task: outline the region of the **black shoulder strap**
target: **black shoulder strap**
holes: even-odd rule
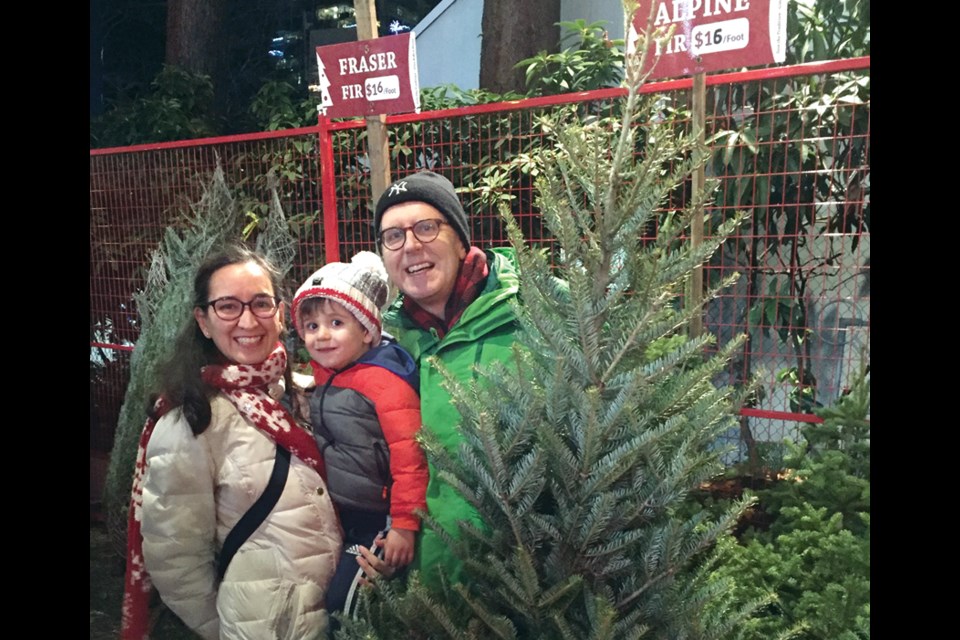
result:
[[[287,479],[289,469],[290,451],[277,444],[276,449],[276,455],[272,473],[265,490],[258,499],[241,518],[227,536],[218,558],[218,581],[222,579],[231,560],[239,548],[260,525],[275,505],[279,498]]]

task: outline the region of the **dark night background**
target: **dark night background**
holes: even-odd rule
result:
[[[306,90],[316,72],[313,53],[315,46],[356,39],[353,3],[324,0],[229,0],[222,45],[229,53],[230,101],[234,109],[244,105],[266,79],[282,79]],[[122,100],[130,100],[149,92],[151,82],[162,67],[165,57],[167,2],[163,0],[90,0],[90,117],[94,118]],[[410,30],[438,4],[440,0],[376,0],[380,36]]]

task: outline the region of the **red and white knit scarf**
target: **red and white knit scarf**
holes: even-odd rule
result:
[[[287,361],[286,351],[280,342],[264,362],[256,365],[209,365],[203,368],[201,375],[204,381],[219,389],[248,421],[280,445],[315,469],[322,477],[326,478],[324,463],[313,436],[298,425],[279,400],[283,393],[282,380]],[[152,585],[143,563],[141,527],[142,485],[146,467],[146,447],[158,419],[169,409],[162,397],[155,406],[154,418],[148,419],[141,435],[135,464],[132,493],[128,521],[127,561],[122,613],[121,640],[146,640],[149,632],[149,602]]]

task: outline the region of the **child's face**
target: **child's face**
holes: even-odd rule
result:
[[[302,337],[312,360],[329,369],[339,370],[353,363],[371,348],[372,336],[344,306],[337,302],[328,299],[324,299],[301,316]]]

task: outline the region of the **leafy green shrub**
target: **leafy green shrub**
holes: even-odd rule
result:
[[[146,96],[119,99],[107,112],[90,122],[90,143],[93,148],[180,140],[216,135],[218,128],[212,116],[213,86],[209,76],[191,73],[175,66],[165,65],[151,83],[151,93]]]
[[[289,82],[281,80],[268,80],[259,89],[252,100],[249,109],[258,127],[270,131],[311,126],[317,124],[317,100],[303,94],[302,90]]]
[[[590,23],[580,19],[574,21],[557,23],[566,35],[560,41],[561,50],[558,54],[542,51],[536,55],[518,62],[515,68],[525,68],[525,77],[529,96],[552,95],[620,86],[623,76],[624,55],[623,50],[624,41],[620,39],[611,40],[603,27],[604,21]]]

